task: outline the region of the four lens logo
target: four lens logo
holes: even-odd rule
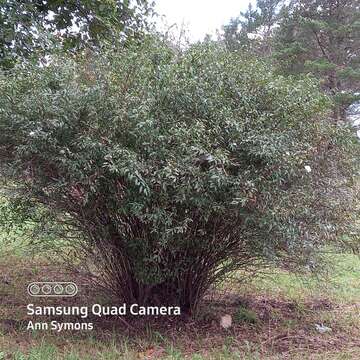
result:
[[[71,297],[76,295],[78,291],[78,288],[76,284],[72,282],[33,282],[28,285],[27,291],[30,296],[39,297]]]

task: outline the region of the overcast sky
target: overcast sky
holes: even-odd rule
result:
[[[250,0],[223,0],[219,1],[209,0],[156,0],[156,10],[161,15],[165,15],[167,24],[170,25],[176,23],[180,26],[183,22],[189,33],[188,33],[190,40],[194,41],[203,39],[206,34],[215,34],[216,29],[220,29],[222,25],[227,23],[231,17],[237,17],[241,11],[244,11],[247,7]],[[253,0],[250,2],[254,3],[256,1]]]

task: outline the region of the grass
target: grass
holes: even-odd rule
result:
[[[0,360],[11,359],[21,360],[64,359],[68,360],[107,359],[172,359],[176,360],[259,359],[300,359],[360,359],[360,261],[357,256],[349,254],[334,255],[332,275],[324,283],[308,277],[297,277],[284,271],[276,270],[269,276],[235,288],[223,295],[222,302],[209,301],[204,305],[202,313],[197,322],[168,320],[158,323],[146,319],[137,321],[133,330],[120,321],[109,321],[94,319],[95,330],[86,332],[65,332],[57,333],[26,330],[27,321],[26,304],[35,300],[25,296],[27,284],[36,279],[47,280],[70,279],[80,284],[80,294],[73,301],[78,305],[100,302],[105,297],[75,275],[60,269],[45,257],[30,258],[23,244],[20,233],[14,231],[11,235],[14,241],[9,243],[6,236],[0,234]],[[226,330],[219,327],[219,317],[225,314],[232,314],[233,326]],[[319,334],[314,324],[324,324],[332,329],[330,333]],[[51,304],[47,301],[39,300],[39,304]]]
[[[304,300],[308,298],[323,298],[325,297],[337,302],[355,302],[360,300],[360,259],[357,255],[351,254],[329,254],[328,256],[332,265],[332,272],[328,277],[319,279],[312,277],[302,277],[279,270],[275,270],[271,275],[264,278],[260,278],[255,282],[251,283],[248,287],[248,291],[252,290],[257,293],[261,293],[265,295],[283,297],[294,300]]]

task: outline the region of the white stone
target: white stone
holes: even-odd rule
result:
[[[315,327],[318,332],[322,334],[327,332],[331,332],[333,330],[329,327],[325,326],[322,324],[315,324]]]
[[[231,327],[232,325],[232,319],[231,315],[227,315],[229,314],[222,316],[220,320],[220,326],[225,329],[227,329]]]

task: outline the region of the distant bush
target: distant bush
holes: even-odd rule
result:
[[[213,45],[193,46],[182,54],[176,53],[161,43],[150,40],[141,45],[102,54],[93,54],[90,59],[53,58],[48,67],[19,68],[0,77],[0,152],[4,177],[17,180],[19,193],[26,202],[42,203],[64,226],[64,237],[70,234],[69,242],[92,260],[103,283],[125,302],[181,305],[184,311],[193,311],[207,290],[234,270],[254,271],[263,264],[276,264],[291,270],[305,269],[316,270],[321,247],[327,243],[354,246],[351,213],[357,194],[352,186],[355,173],[353,157],[359,146],[348,128],[325,121],[328,100],[318,91],[317,84],[307,77],[300,80],[275,76],[267,65]],[[350,235],[340,244],[344,232]]]

